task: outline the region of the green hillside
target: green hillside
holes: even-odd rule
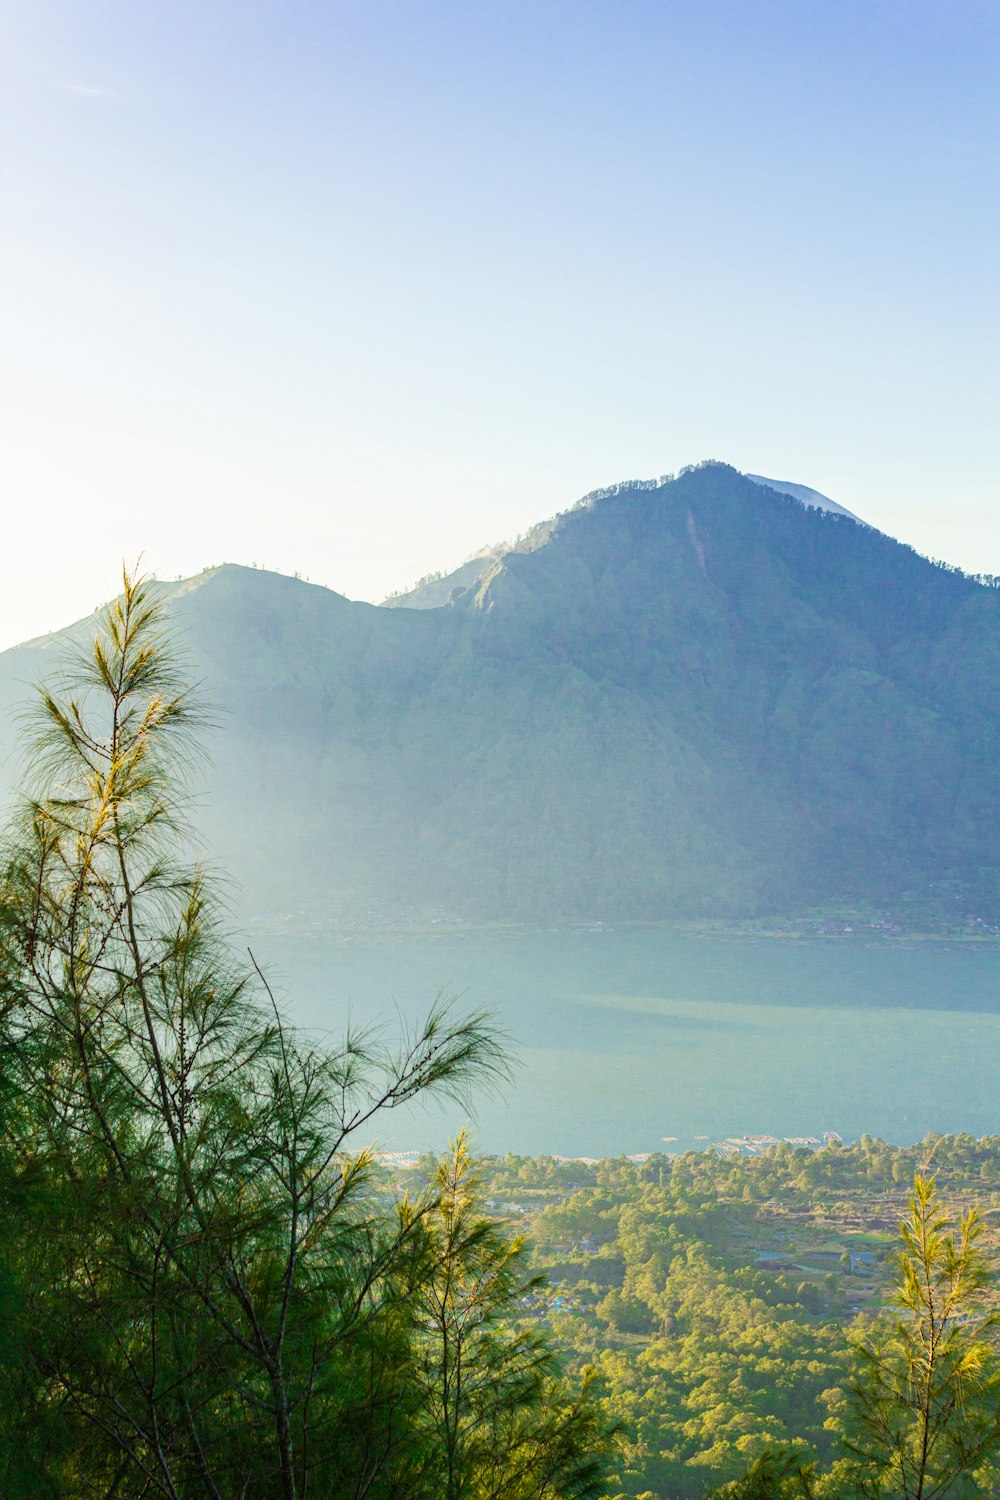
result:
[[[218,719],[201,818],[213,855],[237,874],[252,908],[400,906],[494,919],[737,917],[842,902],[943,904],[991,919],[997,913],[997,733],[1000,722],[1000,593],[847,518],[807,508],[719,464],[707,464],[657,486],[627,485],[604,492],[539,528],[515,549],[432,583],[436,607],[413,595],[391,609],[362,604],[300,581],[230,566],[169,588],[171,613]],[[0,655],[0,688],[8,769],[17,743],[10,711],[53,657],[53,636]]]

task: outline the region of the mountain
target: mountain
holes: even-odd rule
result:
[[[485,547],[450,572],[438,572],[420,580],[412,589],[395,593],[382,602],[387,608],[436,608],[451,601],[453,594],[479,584],[501,557],[513,551],[524,552],[533,551],[548,541],[554,526],[563,517],[555,517],[534,527],[514,545]],[[806,486],[747,474],[747,479],[774,492],[792,497],[804,506],[841,515],[861,524],[860,518],[819,492]],[[674,476],[666,476],[660,481],[630,481],[588,494],[574,508],[581,509],[625,491],[659,489],[672,480]]]
[[[860,899],[891,905],[913,892],[949,892],[977,914],[997,911],[1000,594],[835,511],[809,507],[722,464],[704,465],[663,483],[630,483],[597,493],[501,554],[484,558],[433,607],[374,607],[290,578],[229,566],[164,589],[176,630],[219,721],[198,817],[212,855],[239,878],[252,908],[276,910],[298,902],[329,911],[401,904],[503,919],[730,917]],[[65,642],[57,635],[0,654],[0,702],[8,776],[17,742],[13,711]]]

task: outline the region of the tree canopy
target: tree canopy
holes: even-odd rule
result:
[[[5,1209],[0,1227],[0,1493],[12,1496],[353,1497],[594,1496],[607,1440],[587,1393],[565,1388],[545,1340],[522,1341],[516,1325],[520,1248],[480,1222],[462,1143],[438,1183],[414,1198],[390,1193],[369,1140],[382,1113],[425,1094],[468,1095],[505,1078],[505,1044],[488,1019],[438,998],[423,1025],[391,1047],[379,1034],[349,1031],[338,1048],[321,1048],[287,1024],[255,963],[237,961],[225,937],[210,880],[184,860],[187,774],[203,714],[186,688],[155,592],[140,578],[125,576],[122,596],[105,613],[93,642],[42,695],[32,752],[33,782],[5,848],[0,900],[0,1171]],[[464,1358],[455,1366],[453,1331],[464,1328]]]

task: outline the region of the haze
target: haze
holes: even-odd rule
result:
[[[7,548],[0,645],[64,624],[114,591],[117,559],[140,554],[165,578],[226,560],[301,572],[355,598],[377,599],[486,543],[512,536],[601,483],[668,471],[706,457],[815,487],[889,533],[972,570],[1000,571],[996,501],[998,68],[1000,13],[994,5],[713,3],[299,4],[15,0],[4,9],[5,284],[11,295],[0,358]]]

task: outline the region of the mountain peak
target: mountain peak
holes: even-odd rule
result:
[[[642,514],[642,498],[652,492],[685,505],[693,490],[702,499],[717,492],[752,509],[753,492],[742,486],[744,481],[795,501],[805,509],[843,516],[861,526],[868,525],[851,511],[809,486],[742,473],[722,460],[706,460],[683,469],[676,475],[663,475],[658,478],[626,480],[591,491],[567,509],[538,524],[516,542],[485,547],[452,570],[428,575],[408,590],[388,596],[381,607],[429,610],[441,608],[475,593],[498,564],[506,564],[515,554],[536,552],[585,514],[603,510],[610,501],[617,519],[631,525],[637,514]],[[640,502],[640,512],[622,511],[620,501],[630,506]]]

